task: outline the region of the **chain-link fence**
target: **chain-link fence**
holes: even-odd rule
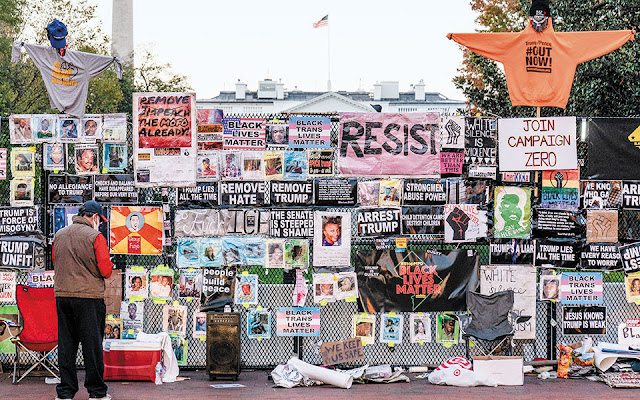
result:
[[[344,340],[351,336],[352,316],[359,312],[357,303],[341,302],[330,303],[321,308],[321,337],[297,339],[275,335],[276,328],[275,309],[291,304],[295,279],[295,272],[254,266],[240,268],[260,277],[259,305],[272,312],[272,338],[258,341],[247,336],[247,310],[241,306],[234,307],[241,315],[241,365],[245,368],[269,368],[284,362],[296,351],[309,363],[321,363],[319,348],[321,342]],[[366,362],[370,364],[390,363],[396,365],[436,364],[451,356],[464,354],[463,343],[447,347],[435,342],[435,313],[431,313],[431,342],[411,344],[407,339],[393,347],[377,342],[365,347]],[[536,339],[515,341],[515,353],[529,360],[537,357],[554,358],[556,343],[575,342],[579,337],[561,334],[562,307],[550,302],[536,302]],[[640,308],[626,301],[622,272],[612,272],[605,275],[604,299],[607,310],[607,334],[595,338],[609,342],[617,342],[617,323],[628,318],[637,318]],[[51,243],[53,236],[53,208],[63,206],[73,206],[78,204],[49,204],[47,182],[50,171],[42,171],[42,144],[36,144],[36,174],[34,182],[34,204],[40,207],[40,227]],[[188,345],[186,368],[203,368],[206,362],[206,342],[192,336],[193,316],[199,307],[199,299],[179,298],[177,286],[173,292],[173,299],[188,307],[187,334]],[[137,255],[115,255],[116,267],[123,271],[129,266],[142,266],[148,271],[160,264],[165,264],[176,271],[175,240],[171,246],[165,246],[163,256]],[[412,236],[408,241],[409,248],[423,249],[433,247],[444,249],[458,248],[478,250],[481,265],[489,264],[489,246],[487,241],[456,246],[444,243],[442,239],[425,236]],[[622,210],[619,221],[620,240],[632,241],[640,239],[640,210]],[[146,298],[144,312],[144,332],[155,333],[162,331],[163,305]],[[162,203],[161,189],[139,189],[139,205],[158,205]],[[0,182],[0,197],[4,204],[9,204],[11,171],[8,167],[7,180]],[[174,212],[180,206],[175,200],[177,190],[169,188],[169,212],[165,214],[165,220],[173,221]],[[132,126],[129,122],[128,148],[129,162],[124,173],[133,174],[133,155]],[[8,148],[9,154],[12,147],[9,143],[8,120],[3,118],[0,147]],[[583,172],[588,162],[586,142],[580,140],[578,148],[579,162]],[[352,250],[374,248],[371,239],[352,238]],[[286,121],[288,115],[233,115],[227,117],[252,118]],[[74,144],[67,144],[68,161],[66,172],[75,175]],[[339,123],[337,115],[331,115],[332,143],[336,149]],[[318,210],[347,211],[352,212],[352,233],[356,231],[355,208],[337,208],[313,207]],[[7,364],[13,360],[13,354],[0,354],[0,361]],[[18,272],[18,284],[26,284],[26,272]],[[409,317],[404,315],[404,331],[409,332]],[[50,248],[47,248],[47,269],[51,269]],[[99,144],[99,159],[103,160],[103,146]],[[78,365],[82,365],[82,355],[79,351]],[[310,284],[311,276],[310,270],[305,276]],[[382,316],[376,315],[378,328]]]

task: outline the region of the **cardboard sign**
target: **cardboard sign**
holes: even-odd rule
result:
[[[626,273],[640,271],[640,242],[636,242],[628,245],[619,246],[619,251],[622,261],[623,268]]]
[[[80,204],[93,199],[94,191],[93,176],[63,175],[49,175],[48,182],[48,197],[49,203],[61,203]]]
[[[224,128],[223,136],[224,140],[224,149],[264,150],[266,145],[266,121],[263,119],[241,118],[224,118],[223,122]]]
[[[358,236],[373,237],[399,235],[401,231],[400,218],[400,214],[401,210],[396,208],[378,208],[374,209],[366,208],[359,209],[357,214]]]
[[[217,207],[219,203],[218,182],[200,182],[194,187],[177,188],[177,201],[178,205],[183,206],[209,208]]]
[[[587,272],[575,273],[563,272],[561,279],[561,302],[564,304],[603,304],[603,280],[601,272]]]
[[[501,171],[523,171],[561,169],[577,169],[576,117],[553,117],[551,118],[526,118],[498,119],[498,140],[500,157],[499,166]]]
[[[270,204],[273,206],[306,206],[313,205],[314,198],[313,193],[314,185],[313,181],[296,182],[292,181],[270,181]]]
[[[624,322],[618,325],[618,344],[622,345],[635,346],[640,346],[640,327],[636,326],[628,326],[630,325]]]
[[[109,174],[107,175],[97,175],[94,177],[95,183],[95,200],[101,203],[118,204],[138,204],[138,190],[135,186],[133,175],[119,174]]]
[[[320,336],[320,307],[281,307],[277,309],[277,336]]]
[[[564,335],[574,334],[583,335],[601,335],[606,334],[606,307],[597,307],[564,307],[563,314],[562,331]]]
[[[586,239],[588,243],[601,242],[608,242],[613,243],[618,242],[618,210],[587,209]]]
[[[350,362],[363,359],[365,358],[362,342],[360,337],[348,339],[342,342],[339,341],[335,342],[326,342],[321,345],[321,350],[323,365],[327,366]]]
[[[345,176],[386,176],[390,175],[411,176],[440,175],[440,137],[439,126],[440,118],[437,113],[412,113],[408,114],[371,112],[373,113],[340,113],[339,150],[337,154],[340,173]]]
[[[354,206],[357,201],[357,179],[353,178],[349,179],[315,179],[315,204],[318,206]]]
[[[291,209],[277,210],[273,209],[270,213],[269,235],[278,238],[309,238],[313,237],[314,227],[313,215],[313,210],[307,209]]]
[[[402,194],[402,205],[443,205],[447,202],[445,189],[440,180],[432,179],[405,179]]]
[[[220,181],[220,193],[221,205],[232,206],[262,206],[265,202],[266,185],[264,181],[260,182],[244,181]]]
[[[618,269],[622,268],[622,263],[618,249],[618,244],[600,243],[602,244],[587,244],[583,247],[580,258],[581,262],[581,267],[584,269]]]
[[[331,142],[330,136],[331,132],[331,119],[328,117],[289,117],[289,148],[330,148]]]
[[[39,231],[39,226],[38,209],[35,207],[0,207],[0,236],[5,235],[10,235],[33,232]]]

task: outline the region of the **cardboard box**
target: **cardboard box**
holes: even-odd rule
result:
[[[503,356],[479,356],[473,358],[473,370],[477,372],[492,378],[500,385],[523,385],[524,381],[523,364],[523,357]]]

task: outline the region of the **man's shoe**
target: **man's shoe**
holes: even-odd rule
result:
[[[99,398],[90,398],[90,400],[110,400],[113,398],[108,394],[106,394],[106,396]]]

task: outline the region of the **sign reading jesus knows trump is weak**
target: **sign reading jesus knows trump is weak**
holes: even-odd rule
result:
[[[577,169],[576,117],[556,117],[550,118],[498,119],[499,167],[501,171],[525,171],[559,169]]]
[[[390,175],[413,176],[440,176],[440,150],[439,113],[411,113],[407,114],[385,113],[340,113],[339,147],[337,156],[340,173],[344,176],[386,176]]]

